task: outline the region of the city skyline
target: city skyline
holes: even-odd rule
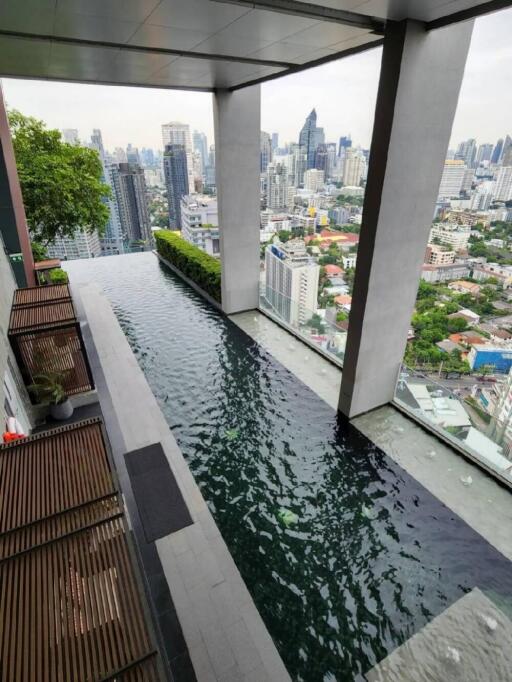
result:
[[[161,148],[161,125],[170,121],[181,121],[206,134],[209,144],[213,144],[213,120],[210,94],[179,91],[8,79],[3,79],[5,94],[9,106],[41,119],[54,128],[78,128],[81,139],[88,139],[92,128],[101,128],[106,148],[111,149],[131,143],[138,147]],[[335,142],[340,135],[351,134],[355,144],[369,148],[380,65],[381,50],[378,48],[304,72],[265,83],[262,87],[262,131],[279,133],[280,143],[295,141],[307,115],[315,106],[328,142]],[[506,64],[512,57],[509,35],[512,29],[512,8],[477,19],[450,143],[451,147],[459,141],[474,136],[480,142],[493,142],[507,134],[508,112],[512,107],[512,92],[504,87],[507,76]]]

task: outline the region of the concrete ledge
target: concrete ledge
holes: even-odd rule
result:
[[[133,450],[160,441],[194,522],[191,526],[156,541],[159,556],[198,681],[226,682],[230,681],[289,682],[290,678],[181,452],[108,302],[96,285],[85,285],[74,290],[80,297],[110,394],[112,403],[127,450]]]

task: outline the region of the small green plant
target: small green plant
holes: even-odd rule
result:
[[[60,268],[55,268],[49,271],[49,277],[51,284],[64,284],[68,283],[69,279],[67,273]]]
[[[67,398],[63,383],[65,376],[63,372],[54,371],[43,374],[34,375],[35,382],[29,386],[29,391],[33,393],[40,402],[47,402],[56,405],[63,403]]]

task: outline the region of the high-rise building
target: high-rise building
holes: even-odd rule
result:
[[[501,164],[504,166],[512,166],[512,138],[508,134],[504,141],[503,145],[503,149],[501,159]]]
[[[288,323],[294,326],[303,325],[310,319],[317,309],[318,288],[320,267],[316,262],[307,252],[304,240],[291,240],[284,244],[278,243],[268,245],[265,252],[265,288],[267,301],[278,315]]]
[[[207,137],[203,132],[195,131],[193,133],[193,147],[194,151],[199,153],[203,170],[203,172],[208,164],[208,152]]]
[[[169,218],[171,227],[177,229],[181,229],[181,201],[182,197],[189,194],[189,176],[187,161],[188,161],[186,147],[182,144],[166,144],[163,159],[165,181],[166,185],[169,210]]]
[[[315,169],[308,169],[304,174],[304,189],[316,192],[323,188],[325,175],[323,170]]]
[[[352,140],[350,135],[348,136],[343,136],[339,138],[339,142],[338,153],[339,156],[342,156],[345,150],[352,147]]]
[[[48,245],[47,250],[49,258],[57,258],[61,260],[69,260],[93,258],[101,255],[101,249],[98,231],[89,232],[83,229],[77,229],[72,237],[57,237],[52,244]]]
[[[503,148],[504,141],[503,138],[499,138],[494,148],[491,158],[491,163],[493,164],[497,164],[500,162]]]
[[[272,159],[272,151],[271,138],[269,134],[261,130],[260,135],[260,172],[262,173],[266,172],[268,166]]]
[[[121,163],[127,163],[126,151],[123,148],[117,147],[114,149],[113,158],[114,162],[118,164]]]
[[[151,244],[152,237],[146,191],[147,193],[145,178],[143,169],[138,164],[121,163],[111,167],[109,171],[119,209],[119,217],[124,237],[131,242],[143,241]]]
[[[97,129],[93,129],[90,146],[98,152],[102,165],[102,180],[111,188],[111,197],[103,199],[109,210],[109,218],[105,227],[105,231],[100,241],[102,255],[115,255],[124,253],[124,237],[119,212],[119,207],[114,185],[113,173],[115,173],[115,164],[108,164],[103,143],[101,130]]]
[[[271,143],[272,151],[274,152],[279,146],[279,136],[277,132],[273,132],[271,136]]]
[[[64,142],[71,144],[78,145],[79,143],[78,130],[76,129],[66,128],[61,130]]]
[[[347,186],[359,186],[366,172],[366,159],[361,150],[350,148],[345,150],[345,155],[343,177],[343,184]]]
[[[140,157],[142,165],[146,167],[152,167],[156,165],[155,161],[155,157],[153,149],[143,147],[140,152]]]
[[[286,208],[288,203],[288,172],[286,166],[280,163],[275,164],[271,163],[267,168],[266,178],[267,208],[272,209],[282,210]]]
[[[193,152],[189,125],[179,122],[171,122],[162,126],[162,134],[164,151],[167,145],[183,145],[185,149],[187,166],[188,181],[186,194],[195,192],[195,187],[192,152]],[[179,203],[178,205],[178,213],[179,211]]]
[[[467,140],[460,143],[456,152],[455,157],[456,160],[462,160],[468,168],[473,168],[475,163],[476,151],[476,141],[473,137]]]
[[[512,166],[502,166],[498,171],[496,175],[496,180],[495,199],[499,201],[512,201]]]
[[[299,144],[305,147],[307,158],[307,169],[314,168],[315,164],[315,158],[316,150],[319,144],[323,144],[325,140],[323,128],[317,127],[317,116],[316,111],[314,108],[306,119],[305,123],[300,132],[299,139]]]
[[[477,166],[485,162],[490,162],[493,150],[493,145],[489,143],[484,143],[479,146],[477,152],[475,161]]]
[[[130,142],[126,149],[126,155],[127,163],[140,165],[140,158],[138,148],[134,147]]]
[[[216,256],[220,256],[220,240],[218,222],[218,214],[217,199],[205,195],[195,194],[193,195],[186,195],[181,198],[181,233],[183,238],[207,253]]]
[[[441,198],[458,198],[461,192],[467,168],[463,160],[446,160],[444,166],[438,196]]]
[[[289,152],[290,159],[289,166],[290,184],[295,187],[298,187],[304,183],[304,174],[307,164],[307,158],[305,146],[294,143],[290,145]]]

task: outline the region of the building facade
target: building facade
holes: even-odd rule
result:
[[[171,228],[181,229],[181,200],[183,196],[188,195],[190,191],[189,180],[189,175],[187,165],[187,154],[185,146],[181,144],[168,144],[165,148],[163,159],[164,174],[167,193],[167,197],[169,209],[169,220]]]
[[[268,245],[265,251],[265,288],[267,301],[278,315],[292,326],[300,326],[305,324],[315,312],[317,307],[318,287],[320,267],[316,262],[307,252],[304,240],[291,240],[284,244],[279,243]]]
[[[195,194],[193,195],[186,195],[181,198],[181,229],[182,237],[188,242],[193,244],[210,255],[220,256],[220,243],[218,221],[218,215],[217,200],[212,197],[204,195]]]
[[[186,193],[195,191],[193,163],[193,152],[189,125],[177,121],[162,125],[162,136],[164,151],[167,145],[180,145],[184,146],[186,155],[188,183],[188,188]]]
[[[147,199],[147,191],[144,172],[138,164],[121,163],[112,167],[111,176],[119,211],[119,216],[123,235],[126,240],[131,243],[142,241],[151,245],[152,237]]]

